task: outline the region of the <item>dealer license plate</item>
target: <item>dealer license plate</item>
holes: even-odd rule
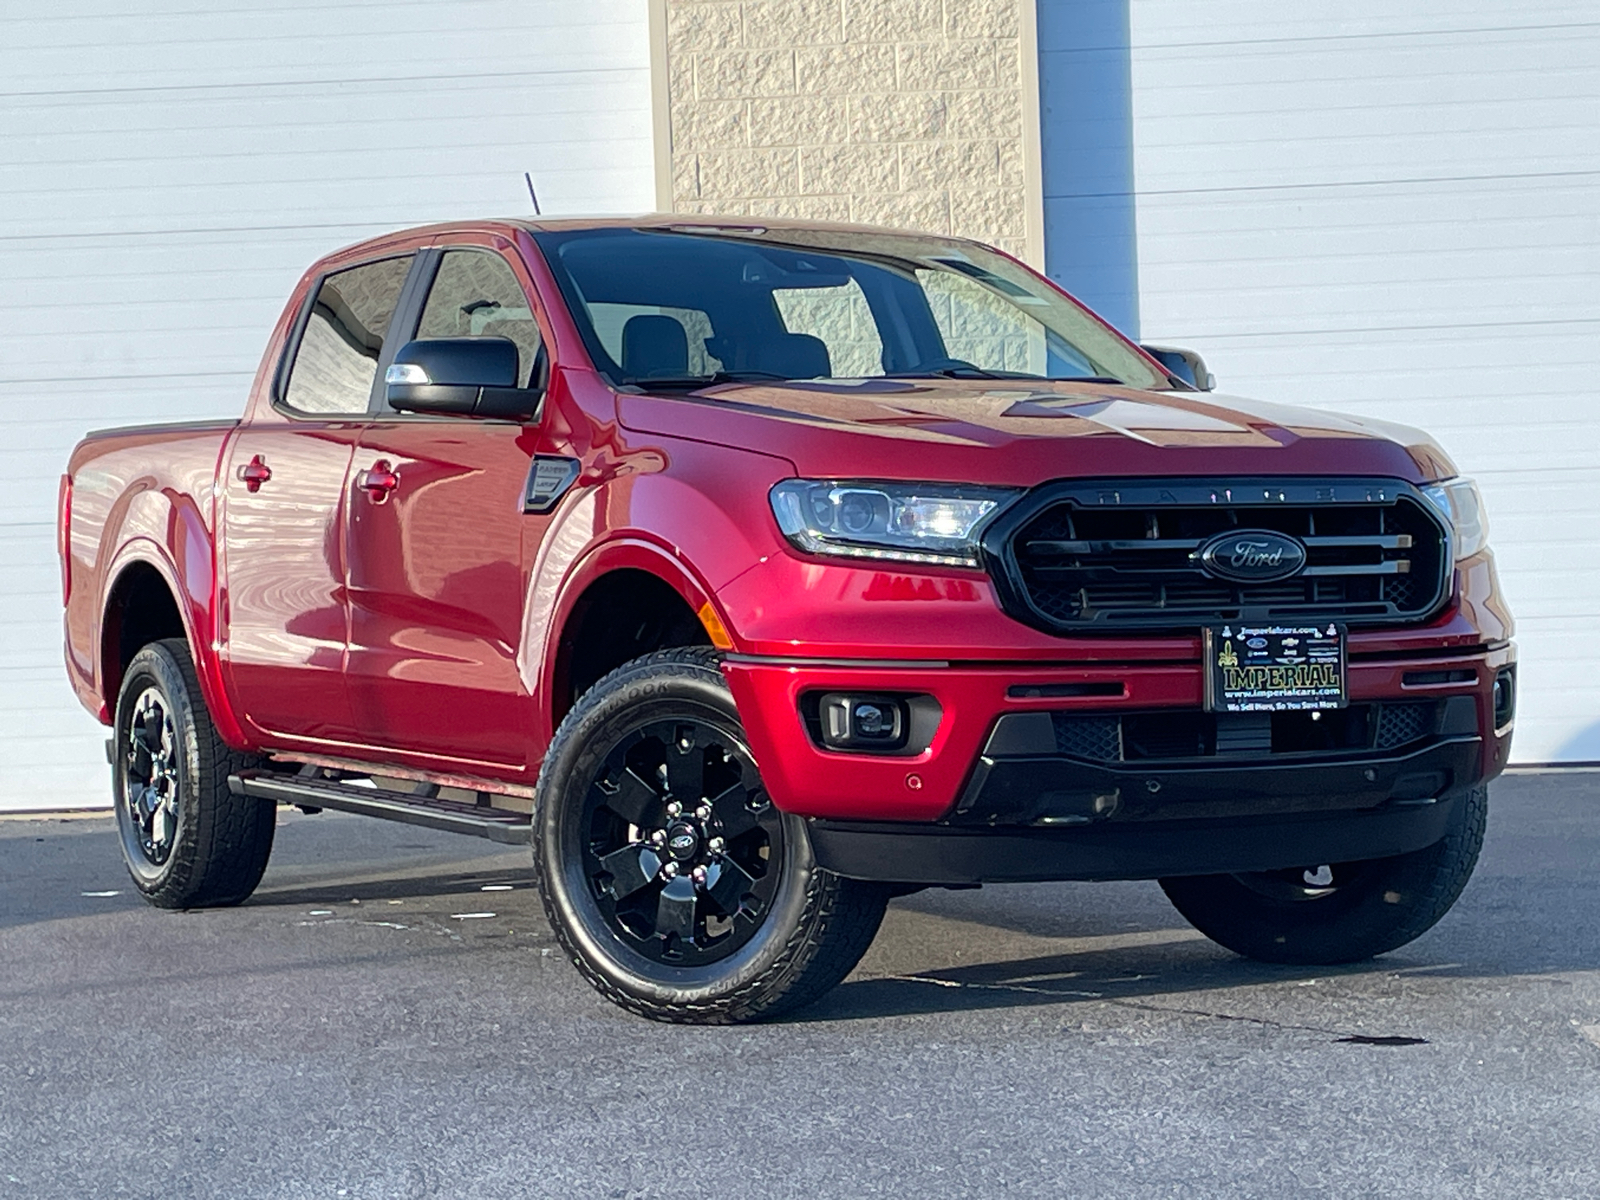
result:
[[[1346,631],[1335,623],[1316,625],[1228,625],[1206,628],[1204,634],[1206,663],[1206,707],[1218,712],[1286,711],[1343,708],[1346,704]]]

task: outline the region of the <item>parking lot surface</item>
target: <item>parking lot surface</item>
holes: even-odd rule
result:
[[[109,818],[0,819],[0,1197],[274,1197],[1305,1196],[1600,1196],[1600,775],[1511,776],[1496,786],[1486,855],[1459,906],[1424,939],[1369,964],[1334,970],[1277,969],[1240,960],[1189,931],[1153,884],[1017,885],[899,899],[859,971],[820,1004],[778,1025],[694,1029],[648,1023],[605,1004],[560,956],[529,885],[525,852],[362,818],[284,811],[268,876],[250,903],[232,910],[170,914],[147,908],[125,878]]]

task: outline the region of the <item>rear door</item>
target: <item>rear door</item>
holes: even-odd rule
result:
[[[516,664],[529,563],[548,518],[523,512],[525,489],[541,431],[515,422],[397,413],[385,407],[362,435],[352,470],[348,538],[351,627],[347,679],[356,718],[373,745],[466,764],[521,768],[527,764],[533,709]],[[433,275],[410,335],[418,337],[503,336],[518,345],[520,385],[533,376],[543,340],[530,298],[533,289],[521,263],[484,244],[431,251],[418,276]],[[396,482],[391,491],[362,489],[361,478],[369,470],[386,471]]]
[[[285,354],[275,418],[246,424],[233,439],[222,474],[221,569],[224,582],[223,652],[241,711],[262,737],[346,741],[356,733],[343,675],[348,629],[343,538],[346,488],[354,448],[367,421],[379,363],[414,255],[385,258],[326,275],[319,283]]]

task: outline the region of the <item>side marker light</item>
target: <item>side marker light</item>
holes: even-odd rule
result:
[[[734,644],[726,628],[710,602],[706,601],[698,611],[697,615],[714,647],[721,650],[733,650]]]

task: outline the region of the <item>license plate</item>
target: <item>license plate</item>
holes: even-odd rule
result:
[[[1218,712],[1261,712],[1330,709],[1346,707],[1346,641],[1344,628],[1332,623],[1317,625],[1226,625],[1204,629],[1206,665],[1206,709]]]

